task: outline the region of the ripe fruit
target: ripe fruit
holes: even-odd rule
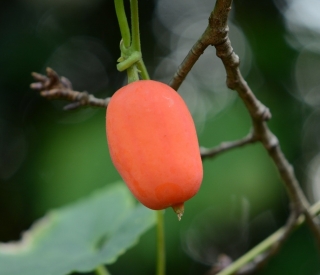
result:
[[[131,191],[138,200],[147,207],[156,210],[172,207],[178,215],[179,221],[183,213],[183,203],[197,193],[201,184],[203,173],[202,164],[195,127],[191,116],[185,103],[178,93],[166,84],[150,80],[141,80],[129,84],[121,88],[113,95],[107,108],[106,123],[107,137],[111,158],[116,168]]]

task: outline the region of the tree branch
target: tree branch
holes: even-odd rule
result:
[[[242,76],[239,68],[240,62],[232,47],[228,34],[229,29],[227,23],[228,15],[231,8],[232,0],[217,0],[215,7],[210,16],[208,26],[200,38],[194,45],[178,69],[170,83],[171,87],[177,90],[195,63],[206,48],[210,45],[215,46],[216,50],[216,54],[223,62],[226,72],[226,83],[229,88],[236,91],[248,110],[252,121],[253,127],[252,137],[247,137],[241,140],[233,142],[225,143],[216,148],[209,150],[202,149],[202,157],[213,156],[224,151],[247,144],[254,141],[260,141],[269,154],[275,164],[285,186],[292,205],[291,206],[292,211],[287,223],[291,224],[292,217],[296,217],[303,213],[320,249],[320,229],[309,210],[309,203],[301,189],[294,173],[294,169],[285,157],[282,151],[277,138],[270,130],[267,125],[266,121],[271,119],[271,114],[268,108],[257,99],[247,83]],[[282,238],[280,238],[277,245],[278,250],[283,242],[291,231],[291,227],[288,226]]]
[[[82,106],[101,107],[106,108],[111,98],[99,99],[90,94],[86,92],[80,92],[72,90],[72,84],[68,79],[64,77],[60,77],[55,71],[50,68],[46,68],[47,76],[36,73],[32,73],[33,78],[38,82],[30,84],[31,89],[39,91],[40,95],[48,99],[59,99],[63,100],[72,101],[72,103],[64,107],[65,110],[70,110],[75,109]]]
[[[228,13],[231,9],[232,0],[224,0],[222,1],[217,1],[214,9],[210,15],[209,19],[209,23],[206,29],[202,35],[198,40],[193,46],[179,67],[173,78],[169,84],[173,89],[178,90],[183,81],[187,75],[206,48],[210,45],[218,44],[222,43],[221,38],[221,32],[227,33],[227,31],[224,26],[226,26],[228,17]]]
[[[228,142],[224,142],[217,146],[218,147],[211,148],[209,149],[204,147],[200,147],[200,151],[202,159],[215,157],[217,155],[226,151],[239,147],[241,147],[248,144],[253,143],[257,141],[256,137],[251,133],[250,134],[243,138],[235,141]]]
[[[240,63],[239,58],[235,53],[231,45],[230,39],[228,37],[228,28],[226,23],[225,30],[220,32],[222,37],[220,41],[224,41],[223,43],[215,44],[217,56],[221,59],[226,70],[227,78],[226,82],[228,87],[236,91],[246,106],[251,117],[254,129],[254,135],[263,145],[273,160],[284,183],[291,201],[293,208],[297,215],[301,213],[305,213],[308,224],[314,234],[319,247],[320,249],[320,228],[313,219],[311,214],[308,212],[309,204],[298,182],[294,173],[294,169],[285,157],[282,151],[277,137],[271,132],[266,123],[271,117],[270,110],[257,99],[248,85],[242,76],[239,67]],[[228,13],[229,9],[225,9],[225,13]]]

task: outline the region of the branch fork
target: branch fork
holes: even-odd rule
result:
[[[305,196],[298,182],[294,173],[294,169],[285,157],[280,147],[277,137],[271,132],[266,123],[271,117],[270,110],[258,100],[242,76],[239,68],[240,62],[231,45],[230,39],[228,37],[228,28],[227,24],[228,14],[231,9],[232,0],[217,0],[215,7],[210,16],[208,25],[202,36],[194,45],[178,69],[170,83],[171,87],[177,90],[195,63],[204,51],[210,45],[215,46],[217,55],[223,63],[226,71],[226,83],[229,88],[235,90],[245,105],[251,117],[253,130],[247,137],[236,141],[224,143],[214,148],[210,149],[201,148],[201,152],[202,158],[211,157],[215,156],[219,153],[255,142],[260,142],[269,154],[275,164],[284,184],[291,201],[291,213],[282,236],[275,240],[273,239],[274,251],[278,250],[294,228],[292,220],[296,221],[300,214],[304,214],[307,223],[314,235],[316,241],[320,250],[320,229],[313,215],[310,211],[310,205]],[[259,263],[266,262],[274,253],[266,253],[267,256],[258,261]],[[233,274],[231,273],[224,273],[223,270],[221,274]],[[256,269],[261,265],[255,265]]]

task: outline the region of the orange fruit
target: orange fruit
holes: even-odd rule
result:
[[[188,200],[198,192],[202,181],[203,171],[197,135],[192,117],[185,103],[179,94],[168,85],[152,80],[141,80],[129,84],[121,88],[113,95],[107,108],[106,119],[106,125],[107,139],[111,158],[117,170],[135,197],[148,208],[158,210],[173,207],[180,219],[183,213],[184,202]]]

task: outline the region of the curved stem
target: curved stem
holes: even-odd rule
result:
[[[129,48],[130,47],[131,39],[130,31],[124,7],[123,0],[115,0],[115,5],[116,13],[120,29],[121,34],[125,48]]]
[[[139,22],[138,4],[138,0],[132,0],[130,1],[131,9],[131,23],[132,41],[132,46],[134,51],[141,51],[140,39]]]
[[[132,53],[128,58],[121,62],[117,65],[117,69],[120,71],[123,71],[127,69],[132,66],[141,59],[141,52],[136,51]]]
[[[164,225],[163,210],[158,210],[157,213],[157,270],[156,274],[159,275],[165,275],[165,244],[164,229]]]

